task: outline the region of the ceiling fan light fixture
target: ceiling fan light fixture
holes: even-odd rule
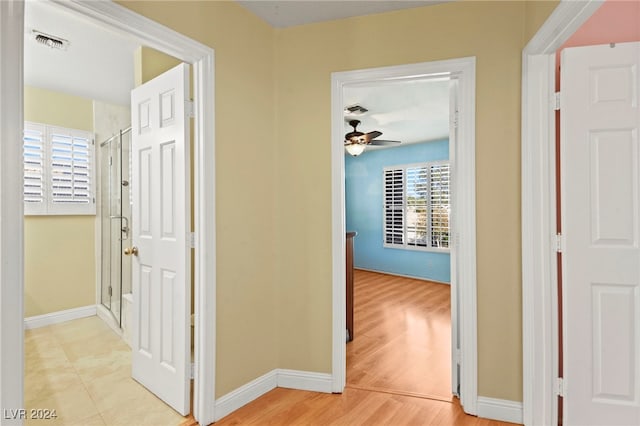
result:
[[[366,145],[364,144],[357,143],[353,144],[345,145],[345,148],[348,153],[353,156],[357,156],[363,153],[365,149]]]

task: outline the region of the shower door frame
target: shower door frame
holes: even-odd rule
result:
[[[215,419],[216,269],[215,220],[215,147],[214,116],[214,50],[200,43],[113,2],[84,2],[80,0],[51,0],[59,7],[93,21],[102,27],[127,34],[143,45],[153,48],[192,65],[194,88],[194,226],[193,241],[195,268],[195,362],[192,416],[201,424],[211,424]],[[0,269],[1,284],[0,289],[0,401],[3,407],[23,407],[24,371],[23,322],[24,274],[22,195],[22,169],[20,136],[23,128],[23,76],[24,2],[20,0],[0,1],[0,52],[0,85],[4,91],[0,103],[0,135],[4,140],[17,142],[0,146],[0,186],[3,195],[0,202],[0,250],[3,260]],[[20,424],[21,420],[6,420],[7,424]]]

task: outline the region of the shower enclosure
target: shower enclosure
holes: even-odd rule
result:
[[[102,243],[101,252],[101,304],[110,312],[117,327],[123,328],[123,302],[126,303],[127,296],[131,291],[131,258],[122,254],[124,249],[130,242],[131,234],[131,201],[130,168],[131,129],[122,130],[116,135],[101,143],[100,147],[101,195],[101,239]]]

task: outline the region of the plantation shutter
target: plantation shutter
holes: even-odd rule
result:
[[[421,247],[427,247],[428,240],[427,238],[428,234],[427,213],[429,198],[429,168],[424,165],[419,167],[407,167],[406,172],[406,200],[407,204],[406,209],[406,229],[407,245]]]
[[[426,250],[437,249],[449,249],[450,181],[450,167],[448,162],[431,162],[387,167],[383,168],[384,186],[384,246],[391,248]]]
[[[384,195],[385,223],[384,230],[384,240],[386,244],[404,244],[404,169],[384,169],[384,180],[385,184]]]
[[[51,166],[50,184],[51,192],[51,207],[55,210],[58,205],[83,205],[87,206],[93,203],[93,198],[91,187],[93,172],[90,151],[91,141],[86,133],[67,129],[55,128],[50,128],[49,135],[50,142]]]
[[[449,248],[449,225],[450,203],[450,168],[448,164],[436,164],[431,166],[430,175],[430,213],[431,243],[431,247]]]
[[[44,190],[45,172],[45,149],[46,131],[45,126],[34,123],[25,123],[23,138],[23,163],[24,167],[23,184],[24,210],[25,214],[37,214],[46,211],[46,202]]]
[[[25,123],[24,139],[24,192],[25,214],[64,215],[76,215],[95,214],[95,195],[94,144],[92,134],[85,131],[62,128],[33,123]]]

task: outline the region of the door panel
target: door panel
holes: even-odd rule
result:
[[[562,56],[561,77],[561,131],[562,227],[565,238],[565,249],[563,253],[563,361],[565,378],[564,425],[640,425],[640,285],[639,206],[640,197],[638,131],[640,120],[638,102],[640,82],[638,75],[640,43],[623,43],[612,46],[606,45],[565,49]]]
[[[185,105],[189,89],[188,65],[182,64],[132,91],[133,230],[133,244],[138,250],[134,253],[133,275],[134,322],[132,376],[182,415],[189,414],[190,378],[190,256],[189,233],[190,229],[189,128]]]

